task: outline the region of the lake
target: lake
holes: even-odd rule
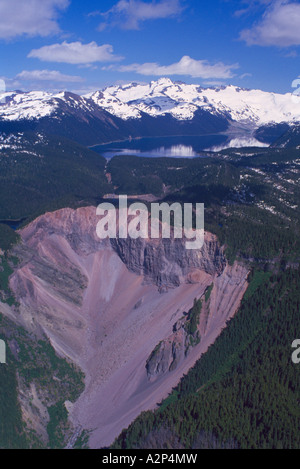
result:
[[[227,141],[228,137],[225,135],[206,135],[204,136],[187,136],[165,137],[153,137],[141,138],[99,145],[92,147],[92,150],[97,152],[106,158],[111,158],[117,155],[130,155],[142,157],[156,157],[189,158],[193,158],[201,156],[200,152],[210,148],[216,145],[221,145]]]
[[[17,230],[26,219],[27,218],[21,218],[23,219],[15,220],[0,220],[0,224],[4,224],[8,226],[14,230]]]

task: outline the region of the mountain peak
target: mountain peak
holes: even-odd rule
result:
[[[97,100],[98,105],[105,108],[109,112],[122,119],[141,118],[142,113],[152,116],[170,115],[178,120],[192,120],[198,110],[207,110],[215,115],[223,114],[238,122],[250,122],[256,126],[264,125],[270,123],[293,122],[300,121],[300,108],[290,99],[290,95],[283,95],[256,90],[249,90],[232,85],[204,88],[197,84],[188,84],[181,82],[173,82],[169,77],[162,77],[147,84],[128,84],[124,86],[113,86],[105,89],[101,100]]]
[[[151,84],[154,83],[152,84],[165,85],[170,86],[174,85],[174,83],[170,78],[166,77],[162,77],[160,78],[156,81],[151,82]]]
[[[80,96],[71,92],[51,93],[39,91],[5,93],[6,102],[0,105],[0,120],[13,121],[24,119],[38,119],[55,114],[60,107],[65,112],[95,112],[103,109],[112,115],[124,120],[133,119],[139,119],[146,114],[153,117],[170,115],[177,120],[185,121],[192,120],[198,111],[207,111],[213,115],[224,116],[236,122],[249,123],[257,127],[272,123],[280,123],[284,122],[293,123],[300,121],[300,109],[298,103],[291,99],[291,95],[271,93],[259,90],[249,90],[232,85],[213,88],[204,88],[197,84],[187,84],[180,82],[173,82],[169,77],[162,77],[157,80],[147,84],[143,83],[132,83],[121,86],[117,85],[106,88],[102,91],[96,91],[85,96]]]

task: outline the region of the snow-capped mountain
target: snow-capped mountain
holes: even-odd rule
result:
[[[0,95],[0,132],[6,133],[30,131],[41,132],[63,136],[86,145],[90,145],[109,140],[114,140],[128,135],[127,127],[123,130],[123,121],[110,114],[100,107],[93,101],[70,92],[63,92],[56,94],[31,91],[33,92],[13,92]]]
[[[33,91],[31,92],[17,92],[3,93],[0,97],[3,102],[0,105],[0,118],[9,121],[13,121],[23,119],[40,119],[44,117],[48,117],[54,115],[57,111],[63,107],[74,112],[78,111],[89,112],[95,111],[97,108],[93,102],[73,93],[67,92],[61,92],[57,94],[52,94],[47,92],[37,91]]]
[[[271,123],[290,122],[300,122],[300,99],[290,94],[283,95],[255,90],[247,90],[232,86],[216,88],[202,88],[198,85],[190,85],[182,83],[175,83],[166,77],[147,84],[131,84],[123,86],[111,86],[100,92],[93,93],[87,96],[100,106],[112,114],[123,119],[140,118],[143,113],[156,116],[169,114],[180,120],[191,120],[198,109],[229,116],[234,122],[249,121],[259,126]]]
[[[281,136],[283,123],[288,127],[300,122],[300,98],[289,94],[284,95],[254,90],[247,90],[231,86],[216,88],[203,88],[198,85],[190,85],[179,82],[174,82],[167,78],[163,78],[148,84],[138,84],[134,83],[122,86],[114,86],[83,96],[68,92],[55,93],[41,92],[10,92],[0,95],[0,133],[20,132],[29,130],[67,137],[85,145],[92,145],[132,137],[143,137],[179,135],[197,135],[224,132],[233,129],[241,135],[242,130],[249,138],[255,130],[260,129],[260,136],[265,143],[271,143]]]
[[[289,93],[283,95],[256,90],[247,90],[232,86],[213,88],[202,88],[198,85],[190,85],[182,83],[174,82],[167,78],[162,78],[149,84],[138,84],[134,83],[122,86],[112,86],[85,96],[79,96],[73,93],[63,92],[56,94],[38,91],[26,92],[9,92],[1,95],[0,112],[0,118],[5,120],[36,119],[53,115],[64,104],[74,111],[79,110],[86,112],[94,112],[96,107],[100,107],[111,114],[124,120],[141,118],[144,113],[154,117],[168,114],[179,120],[192,120],[197,110],[201,110],[225,115],[234,121],[250,121],[258,126],[273,123],[300,121],[300,98]]]

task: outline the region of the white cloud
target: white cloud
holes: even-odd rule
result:
[[[285,54],[284,57],[289,58],[294,58],[298,57],[298,53],[294,50],[293,51],[289,51],[291,52]]]
[[[48,82],[69,83],[77,83],[85,81],[82,77],[63,74],[61,72],[53,70],[34,70],[32,71],[23,71],[16,76],[16,79],[23,81],[44,81]]]
[[[212,65],[208,62],[204,60],[195,60],[188,56],[184,56],[178,63],[166,66],[162,66],[156,63],[134,64],[119,67],[118,70],[122,72],[134,72],[142,75],[151,76],[166,76],[175,75],[190,76],[196,78],[211,79],[209,78],[222,79],[227,79],[233,77],[233,70],[239,67],[237,64],[230,65],[226,65],[221,62]]]
[[[254,76],[250,73],[245,73],[241,75],[240,78],[240,79],[249,78],[247,77],[251,77]]]
[[[300,4],[283,1],[275,1],[269,6],[260,22],[256,24],[250,29],[243,30],[239,37],[249,45],[272,46],[286,47],[300,45]]]
[[[238,18],[245,15],[254,13],[260,11],[263,6],[265,7],[279,0],[241,0],[240,3],[241,9],[238,10],[234,12],[234,16],[238,17]]]
[[[47,36],[59,32],[59,27],[57,23],[58,12],[67,8],[70,2],[69,0],[1,0],[0,5],[0,38],[5,39],[11,39],[20,35],[37,36]]]
[[[108,25],[113,26],[118,26],[124,29],[136,30],[140,28],[140,23],[149,20],[169,18],[178,16],[183,10],[180,0],[166,0],[146,2],[139,0],[121,0],[114,5],[111,9],[104,13],[98,12],[92,13],[101,15],[104,19],[104,22],[100,24],[99,29],[104,30]]]
[[[75,42],[69,43],[65,41],[60,44],[54,44],[49,46],[45,46],[39,49],[34,49],[29,53],[28,57],[33,58],[37,58],[43,61],[73,64],[89,64],[97,62],[113,62],[122,60],[122,57],[116,56],[113,53],[113,47],[108,44],[98,46],[96,42],[92,42],[88,44],[83,44],[80,42]]]

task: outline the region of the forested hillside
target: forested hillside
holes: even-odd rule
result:
[[[268,277],[258,288],[257,275],[253,277],[239,311],[216,342],[181,382],[168,399],[164,400],[157,411],[143,413],[126,431],[125,429],[113,446],[115,448],[274,448],[299,448],[300,443],[299,426],[300,410],[299,406],[300,368],[291,362],[292,342],[299,335],[300,325],[300,270],[290,270]]]
[[[116,195],[125,194],[143,200],[149,193],[161,202],[205,203],[205,229],[216,234],[231,264],[237,259],[252,270],[250,285],[237,314],[215,343],[155,413],[145,412],[125,431],[113,446],[118,448],[151,447],[191,448],[195,447],[258,448],[265,447],[286,448],[299,446],[299,368],[291,362],[291,343],[299,335],[300,279],[299,263],[300,245],[299,237],[300,205],[300,150],[276,148],[264,149],[247,148],[226,150],[194,159],[115,157],[109,161],[97,154],[71,141],[39,134],[28,133],[4,138],[0,151],[0,196],[1,200],[0,229],[0,301],[12,306],[16,303],[9,286],[9,278],[19,261],[10,256],[11,246],[18,241],[18,235],[4,223],[27,223],[42,213],[64,207],[95,206],[105,198],[117,204]],[[80,378],[65,364],[54,358],[52,349],[14,328],[3,317],[0,332],[8,344],[9,370],[2,366],[0,378],[7,395],[3,394],[0,404],[1,422],[8,421],[7,431],[0,429],[0,447],[41,446],[41,440],[35,434],[29,438],[23,424],[16,394],[21,382],[29,390],[31,382],[50,388],[50,395],[46,395],[49,418],[46,444],[52,447],[62,447],[70,430],[66,426],[66,413],[61,400],[77,396],[82,386]],[[62,388],[57,395],[53,377],[59,368],[71,382],[71,388]]]
[[[35,336],[6,318],[0,312],[0,336],[7,346],[7,363],[0,365],[0,448],[10,449],[15,448],[63,448],[71,429],[67,419],[67,411],[64,405],[65,400],[75,401],[84,388],[83,379],[83,373],[74,365],[59,357],[46,339],[40,340]],[[44,419],[46,433],[41,435],[39,422]],[[31,403],[31,408],[27,408],[25,395]],[[26,414],[26,422],[22,419]],[[42,417],[44,412],[46,416]]]

